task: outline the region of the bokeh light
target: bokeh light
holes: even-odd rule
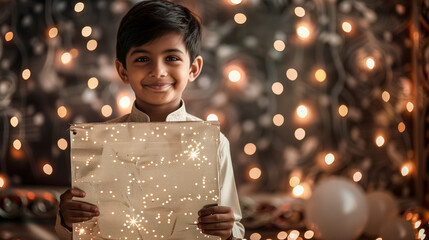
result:
[[[244,24],[247,20],[247,18],[245,14],[241,13],[238,13],[234,15],[234,21],[239,24]]]
[[[411,102],[407,102],[406,107],[406,108],[408,112],[412,112],[414,109],[414,104]]]
[[[249,176],[250,178],[255,180],[260,178],[262,173],[260,168],[256,167],[254,167],[250,169],[249,172]]]
[[[250,236],[250,240],[260,240],[262,236],[260,235],[262,234],[256,233],[252,233]]]
[[[402,122],[401,121],[398,125],[398,131],[402,133],[405,131],[406,127],[406,125]]]
[[[362,178],[362,173],[360,171],[356,171],[353,175],[353,181],[355,182],[359,182]]]
[[[74,11],[78,13],[83,11],[85,6],[84,7],[84,3],[80,2],[76,3],[74,7]]]
[[[292,192],[295,197],[299,197],[303,195],[304,193],[304,187],[302,185],[298,185],[293,188],[293,192]]]
[[[90,77],[92,78],[88,79],[88,87],[89,89],[93,89],[97,88],[97,87],[99,83],[98,79],[95,77]]]
[[[7,32],[5,35],[5,41],[7,42],[12,40],[14,35],[13,32]]]
[[[67,64],[71,62],[72,57],[70,53],[68,52],[66,52],[61,55],[61,60],[63,64]]]
[[[345,22],[342,23],[342,28],[344,32],[349,33],[352,31],[352,26],[350,22],[345,21]]]
[[[236,5],[241,3],[243,1],[241,0],[230,0],[231,3]]]
[[[92,28],[90,26],[86,26],[82,28],[81,33],[83,37],[89,37],[92,33]]]
[[[324,82],[326,79],[327,75],[324,69],[317,69],[315,73],[315,77],[318,82]]]
[[[390,99],[390,93],[386,91],[383,91],[382,96],[382,98],[384,102],[388,102]]]
[[[290,81],[294,81],[298,78],[298,74],[297,70],[296,70],[293,68],[289,68],[286,72],[286,76]]]
[[[330,153],[326,154],[324,159],[326,164],[329,165],[333,164],[335,160],[335,158],[334,154]]]
[[[348,112],[348,107],[345,105],[341,105],[338,109],[338,111],[340,115],[340,116],[345,117],[347,116]]]
[[[284,50],[286,46],[284,42],[285,41],[280,40],[276,40],[273,45],[275,50],[280,51],[278,52],[284,51]]]
[[[382,136],[378,136],[376,139],[376,144],[378,147],[382,147],[384,145],[385,141],[384,137]]]
[[[401,169],[401,174],[402,176],[406,176],[410,173],[410,169],[408,165],[403,165]]]
[[[106,117],[106,118],[111,116],[113,112],[113,111],[112,107],[109,105],[105,105],[101,108],[101,112],[104,117]]]
[[[53,173],[53,169],[51,165],[49,164],[45,164],[43,167],[43,172],[47,175],[51,175]]]
[[[119,101],[119,105],[121,108],[126,109],[130,107],[131,103],[131,101],[130,97],[126,96],[122,96],[124,97],[121,97]]]
[[[48,34],[49,38],[53,38],[57,37],[58,33],[58,28],[56,27],[51,27],[48,32]]]
[[[300,234],[301,233],[297,230],[292,230],[289,234],[289,239],[292,240],[297,240]]]
[[[28,69],[24,69],[22,72],[22,77],[24,80],[28,80],[29,79],[31,75],[31,71]]]
[[[57,113],[60,118],[65,118],[67,116],[67,112],[68,112],[66,107],[65,106],[61,106],[57,109]]]
[[[280,240],[286,239],[288,235],[287,232],[283,231],[281,231],[277,234],[277,238]]]
[[[62,138],[60,138],[57,142],[57,144],[58,148],[62,150],[66,150],[68,146],[68,143],[66,139]]]
[[[303,128],[299,128],[295,130],[294,135],[297,140],[301,140],[304,139],[306,134],[304,129]]]
[[[19,139],[15,139],[13,142],[13,146],[16,150],[20,150],[22,146],[22,145],[21,141]]]
[[[300,184],[300,178],[297,176],[292,176],[289,181],[289,185],[292,187],[295,187]]]
[[[12,127],[17,127],[19,123],[19,119],[15,116],[14,116],[10,119],[10,123]]]
[[[296,7],[294,10],[295,15],[299,17],[304,17],[306,13],[304,8],[300,7]]]
[[[279,126],[283,125],[284,121],[284,116],[280,114],[276,114],[273,118],[273,123],[275,126]]]
[[[237,70],[233,70],[229,72],[228,77],[231,82],[237,82],[241,79],[241,75],[239,71]]]
[[[367,68],[371,70],[375,68],[375,61],[372,57],[368,57],[367,59],[366,57],[365,63]]]
[[[208,115],[206,119],[208,121],[218,121],[219,119],[217,115],[213,113],[212,113]]]
[[[283,93],[284,89],[283,85],[279,82],[276,82],[272,84],[272,90],[274,94],[279,95]]]
[[[314,237],[315,233],[314,235],[314,231],[310,230],[307,230],[304,234],[304,238],[306,239],[310,239]]]
[[[298,117],[303,119],[307,117],[308,115],[308,108],[304,105],[300,105],[296,110],[296,112],[298,116]]]
[[[296,31],[299,37],[304,38],[302,39],[307,39],[310,35],[310,29],[309,31],[308,27],[304,26],[298,26],[297,30]]]
[[[96,40],[92,39],[93,40],[89,40],[87,43],[87,49],[90,51],[94,51],[96,49],[98,44]]]
[[[251,143],[247,143],[244,147],[244,152],[248,155],[253,155],[256,151],[257,149],[255,144]]]

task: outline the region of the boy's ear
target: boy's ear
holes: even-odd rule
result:
[[[192,64],[191,65],[189,75],[189,82],[193,82],[199,75],[201,72],[203,65],[203,58],[201,56],[197,56],[194,60]]]
[[[118,73],[119,76],[124,83],[127,84],[129,83],[128,78],[127,71],[124,67],[122,63],[117,59],[116,58],[115,63],[116,69]]]

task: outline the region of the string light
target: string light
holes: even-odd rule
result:
[[[405,131],[406,127],[404,123],[402,122],[401,121],[398,125],[398,130],[401,134],[402,133]]]
[[[286,72],[286,77],[291,81],[295,81],[298,77],[298,73],[295,69],[291,68],[289,68]]]
[[[340,116],[344,117],[347,116],[348,112],[348,107],[345,105],[341,105],[338,110],[338,111],[340,115]]]
[[[386,91],[383,91],[382,96],[382,98],[384,102],[388,102],[390,99],[390,93]]]
[[[304,38],[302,39],[307,39],[310,35],[310,29],[309,31],[308,27],[304,26],[301,25],[300,27],[299,25],[296,31],[299,37]]]
[[[378,136],[376,139],[376,144],[378,147],[382,147],[384,145],[385,141],[384,137],[382,136]]]
[[[81,33],[83,37],[89,37],[92,33],[92,28],[90,26],[86,26],[82,28]]]
[[[31,75],[31,71],[28,69],[24,69],[22,72],[22,77],[24,80],[28,80],[29,79]]]
[[[349,33],[352,31],[352,25],[348,22],[346,21],[342,23],[342,28],[344,32]]]
[[[252,155],[256,152],[256,148],[257,149],[255,144],[251,143],[247,143],[244,148],[244,152],[248,155]]]
[[[281,240],[286,239],[288,235],[285,231],[281,231],[277,234],[277,238]]]
[[[308,115],[308,108],[304,105],[300,105],[296,110],[296,112],[298,116],[298,117],[303,119],[307,117]]]
[[[72,57],[70,53],[68,52],[66,52],[61,55],[61,60],[63,64],[67,64],[71,62]]]
[[[234,21],[238,24],[244,24],[247,20],[247,18],[245,14],[241,13],[238,13],[234,15]]]
[[[254,167],[250,169],[249,172],[249,177],[254,180],[258,179],[260,178],[262,173],[260,168],[256,167]]]
[[[355,182],[359,182],[362,178],[362,173],[360,171],[356,171],[353,175],[353,181]]]
[[[300,233],[298,230],[293,230],[289,233],[289,237],[291,240],[295,240],[299,237]]]
[[[68,112],[66,107],[65,106],[61,106],[57,109],[57,113],[60,118],[65,118],[67,116],[67,112]]]
[[[405,166],[402,166],[401,171],[401,175],[403,176],[407,176],[409,174],[410,170],[408,166],[407,165],[403,165]]]
[[[367,57],[365,60],[366,67],[371,70],[375,68],[375,60],[371,57]]]
[[[208,121],[218,121],[219,120],[217,115],[212,113],[208,115],[206,119]]]
[[[307,230],[304,234],[304,238],[306,239],[310,239],[314,237],[314,231],[310,230]]]
[[[14,116],[10,119],[10,123],[12,127],[17,127],[19,123],[19,121],[17,117],[15,116]]]
[[[241,79],[241,75],[239,71],[237,70],[233,70],[229,72],[228,77],[231,82],[237,82]]]
[[[273,93],[277,95],[283,94],[282,93],[284,89],[283,85],[279,82],[275,82],[274,84],[273,82],[272,89]]]
[[[60,138],[57,142],[57,146],[62,150],[66,150],[68,146],[68,144],[67,140],[63,139],[65,138]]]
[[[325,70],[323,69],[317,69],[315,73],[315,77],[318,82],[323,82],[325,81],[327,76]]]
[[[124,109],[126,109],[130,107],[131,103],[131,99],[127,96],[124,96],[120,98],[119,102],[119,106]]]
[[[275,126],[279,126],[283,125],[284,121],[284,119],[283,115],[279,114],[276,114],[273,118],[273,123]]]
[[[260,240],[262,236],[258,233],[252,233],[250,236],[250,240]]]
[[[408,112],[412,112],[414,108],[414,104],[412,102],[408,102],[406,105],[406,108]]]
[[[333,162],[334,164],[335,158],[334,154],[330,153],[329,153],[327,154],[326,154],[324,159],[326,164],[329,165],[331,165]]]
[[[303,195],[304,191],[304,187],[302,185],[298,185],[294,187],[293,190],[293,194],[295,197],[299,197]]]
[[[20,150],[22,146],[22,144],[20,140],[17,139],[13,141],[13,146],[16,150]]]
[[[101,112],[104,117],[106,117],[106,118],[111,116],[113,112],[113,111],[112,107],[109,105],[105,105],[101,108]]]
[[[46,175],[51,175],[53,173],[53,169],[51,165],[50,164],[46,164],[43,166],[43,170]]]
[[[275,50],[280,51],[278,52],[284,51],[285,47],[286,47],[284,41],[280,40],[276,40],[273,45]]]
[[[74,11],[78,13],[83,11],[85,6],[84,7],[84,3],[80,2],[76,3],[74,7]]]
[[[13,32],[7,32],[5,35],[5,41],[7,42],[12,40],[14,36]]]
[[[51,27],[48,32],[48,34],[49,38],[53,38],[57,37],[58,33],[58,28],[56,27]]]
[[[89,40],[87,43],[87,49],[90,51],[94,51],[96,49],[98,44],[96,40],[92,39],[93,40]]]
[[[294,135],[297,140],[301,140],[304,139],[306,134],[304,129],[300,128],[299,128],[295,130]]]
[[[296,7],[294,10],[295,15],[299,17],[304,17],[306,13],[304,8],[300,7]]]
[[[300,178],[297,176],[292,176],[289,181],[289,185],[292,187],[295,187],[300,184]]]
[[[91,77],[88,81],[88,85],[89,89],[93,89],[97,88],[97,87],[99,83],[98,79],[95,77]]]

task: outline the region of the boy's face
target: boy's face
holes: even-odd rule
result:
[[[184,43],[182,35],[175,33],[167,33],[159,38],[137,47],[132,47],[126,55],[126,70],[118,60],[116,60],[116,67],[120,77],[124,83],[130,84],[136,96],[136,105],[143,110],[148,107],[159,107],[168,111],[174,111],[179,107],[182,94],[188,82],[191,82],[196,79],[201,71],[202,65],[202,59],[200,55],[190,64],[189,54]]]

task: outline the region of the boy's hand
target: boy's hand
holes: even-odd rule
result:
[[[198,227],[201,229],[204,234],[212,235],[221,237],[222,240],[225,240],[231,237],[233,225],[235,220],[232,208],[223,206],[214,206],[212,207],[204,208],[199,211]]]
[[[59,206],[63,219],[64,223],[68,228],[72,229],[72,223],[87,221],[91,219],[95,216],[99,216],[99,212],[97,206],[88,203],[77,201],[72,200],[72,197],[78,197],[82,198],[85,197],[85,192],[81,190],[76,188],[71,188],[73,189],[69,189],[60,196],[60,202]]]

